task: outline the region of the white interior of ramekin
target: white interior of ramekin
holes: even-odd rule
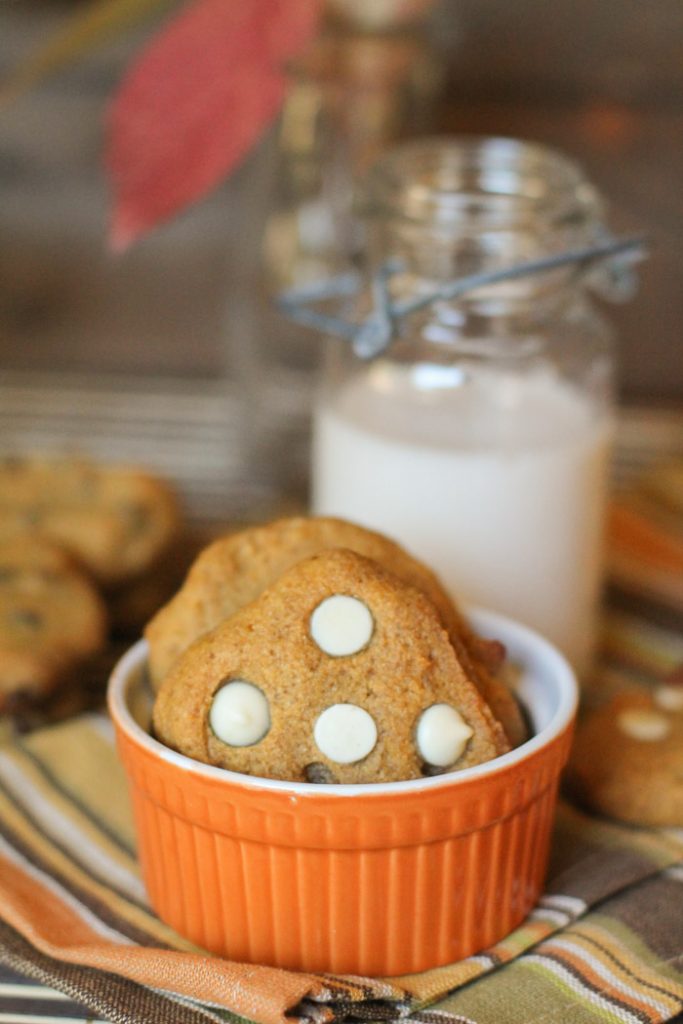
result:
[[[399,782],[345,785],[341,784],[320,784],[272,780],[230,771],[193,760],[161,744],[137,720],[130,707],[135,682],[146,676],[147,644],[141,639],[119,661],[112,672],[108,694],[110,713],[120,727],[134,740],[162,759],[180,769],[210,778],[223,780],[257,790],[279,790],[302,797],[321,795],[336,797],[406,794],[462,784],[469,780],[505,771],[514,764],[525,760],[537,750],[546,746],[566,728],[575,715],[578,702],[578,689],[575,676],[567,661],[556,648],[532,630],[496,613],[473,608],[467,614],[476,632],[484,637],[499,640],[505,645],[510,662],[520,669],[514,689],[530,717],[534,733],[531,739],[506,754],[474,767],[431,777]],[[147,686],[148,708],[152,693]]]

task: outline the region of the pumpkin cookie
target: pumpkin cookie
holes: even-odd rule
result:
[[[165,678],[156,700],[153,719],[155,733],[162,742],[197,760],[248,774],[284,780],[353,783],[387,782],[468,767],[486,761],[509,749],[506,737],[457,657],[434,606],[424,594],[359,554],[342,549],[326,551],[296,565],[256,599],[192,645]]]
[[[168,671],[191,643],[256,598],[285,572],[304,559],[333,548],[347,548],[375,561],[405,582],[421,590],[435,606],[459,659],[504,728],[511,743],[515,746],[527,739],[527,729],[516,701],[505,683],[496,677],[504,652],[501,645],[481,639],[473,633],[434,573],[385,536],[346,521],[323,517],[296,517],[281,520],[218,539],[197,557],[179,593],[151,621],[145,631],[150,649],[150,669],[153,686],[158,687]]]
[[[661,685],[651,693],[637,690],[621,693],[588,715],[576,737],[570,764],[569,784],[576,797],[593,810],[633,824],[649,826],[683,826],[683,684]]]
[[[177,532],[179,517],[175,499],[165,483],[138,469],[118,466],[106,466],[79,459],[8,458],[0,462],[0,542],[33,535],[45,538],[65,548],[76,557],[98,583],[106,588],[119,585],[143,574],[170,545]]]
[[[24,538],[0,545],[0,712],[41,700],[69,678],[74,670],[103,646],[106,632],[106,615],[100,596],[66,553],[44,542]]]

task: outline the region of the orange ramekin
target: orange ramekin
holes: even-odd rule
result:
[[[165,922],[203,948],[227,958],[295,969],[379,976],[417,972],[461,959],[497,942],[523,920],[539,896],[544,879],[559,778],[568,756],[577,702],[577,685],[568,664],[553,647],[530,630],[489,612],[474,612],[471,619],[479,634],[502,640],[512,661],[520,665],[519,694],[532,719],[536,735],[524,745],[490,762],[457,772],[413,781],[364,785],[321,785],[265,780],[198,763],[159,744],[148,732],[152,699],[146,679],[146,644],[141,640],[118,662],[109,684],[109,706],[132,795],[143,875],[153,907]]]

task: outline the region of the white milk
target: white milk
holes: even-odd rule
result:
[[[600,582],[603,517],[612,423],[595,413],[588,400],[545,369],[523,376],[479,369],[469,378],[462,370],[417,366],[400,370],[378,361],[339,391],[331,405],[319,405],[314,421],[313,512],[341,516],[389,534],[434,568],[452,592],[468,602],[502,612],[533,627],[558,645],[580,671],[588,664],[593,646]]]

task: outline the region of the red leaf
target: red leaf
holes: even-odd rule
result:
[[[206,194],[237,166],[276,116],[282,102],[286,83],[281,64],[304,49],[316,33],[321,0],[196,0],[152,41],[128,72],[111,106],[106,160],[114,196],[109,242],[120,251],[151,229]]]

